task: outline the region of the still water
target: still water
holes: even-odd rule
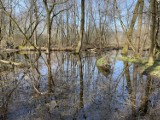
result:
[[[47,55],[44,53],[39,56],[35,53],[19,54],[11,53],[7,53],[3,56],[6,60],[10,60],[27,64],[29,67],[22,68],[8,65],[0,65],[0,120],[125,120],[129,119],[140,120],[159,120],[160,116],[160,79],[154,78],[140,74],[139,66],[135,64],[121,61],[116,59],[117,56],[120,56],[119,51],[107,51],[103,53],[84,53],[80,55],[75,55],[68,52],[53,52],[51,55],[51,59],[48,64]],[[102,56],[106,56],[108,63],[111,67],[110,71],[102,71],[97,68],[96,64],[96,60]],[[51,68],[50,74],[48,68]]]

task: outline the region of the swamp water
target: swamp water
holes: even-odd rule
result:
[[[102,54],[106,55],[111,68],[109,72],[104,72],[98,69],[96,65],[96,60],[102,55],[98,54],[85,53],[80,56],[67,52],[52,52],[51,57],[50,64],[47,64],[47,55],[43,54],[39,57],[36,53],[22,54],[18,54],[8,53],[4,56],[6,60],[18,61],[30,65],[31,67],[18,68],[18,67],[0,64],[0,120],[123,120],[127,119],[160,120],[160,80],[149,76],[142,75],[140,74],[138,65],[117,60],[116,57],[120,55],[118,51],[107,51]],[[48,76],[48,68],[51,67],[51,77]]]

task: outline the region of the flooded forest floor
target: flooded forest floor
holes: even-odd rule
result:
[[[148,120],[159,120],[160,114],[160,78],[142,74],[141,73],[139,64],[117,59],[117,57],[122,57],[119,52],[121,51],[113,50],[98,53],[90,51],[82,53],[81,55],[75,55],[70,52],[52,52],[51,57],[50,64],[47,63],[47,54],[43,53],[39,56],[36,52],[14,53],[6,52],[3,57],[7,60],[28,64],[30,66],[20,67],[13,65],[0,64],[0,119],[5,120],[81,120],[125,120],[129,119]],[[106,56],[110,70],[106,72],[100,69],[96,66],[96,62],[101,56]]]

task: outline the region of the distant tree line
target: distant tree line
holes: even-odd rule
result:
[[[16,46],[23,45],[23,46],[30,45],[35,47],[38,46],[43,46],[47,47],[48,51],[54,47],[61,47],[72,46],[76,48],[76,51],[80,51],[81,47],[85,46],[89,46],[101,48],[106,47],[112,45],[116,47],[120,47],[124,46],[122,52],[123,55],[127,55],[129,47],[131,48],[136,56],[141,56],[144,48],[148,47],[150,48],[149,61],[153,61],[155,49],[159,49],[159,20],[160,12],[159,8],[160,4],[159,0],[132,0],[134,1],[126,0],[80,0],[82,1],[76,0],[23,0],[19,1],[15,0],[0,0],[0,37],[1,47],[3,47],[6,41],[11,42]]]

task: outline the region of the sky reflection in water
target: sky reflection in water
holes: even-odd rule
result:
[[[127,64],[122,61],[116,60],[116,56],[120,56],[118,51],[109,51],[102,54],[108,56],[108,60],[111,67],[110,73],[106,75],[100,72],[96,66],[96,61],[101,55],[87,53],[82,55],[79,57],[72,54],[71,53],[57,52],[52,53],[51,58],[51,62],[52,74],[55,85],[50,86],[48,82],[47,78],[48,69],[46,65],[46,55],[44,54],[39,58],[38,62],[34,62],[35,63],[34,67],[27,69],[14,68],[13,70],[1,73],[0,108],[0,119],[16,120],[29,119],[56,120],[63,119],[70,120],[74,119],[85,120],[104,120],[104,119],[108,120],[138,118],[146,119],[153,118],[157,119],[160,114],[156,109],[160,109],[159,80],[146,76],[140,74],[136,65],[129,63],[127,68]],[[18,61],[27,62],[33,62],[36,57],[36,55],[32,54],[27,54],[28,58],[26,58],[22,55],[18,55]],[[34,88],[33,83],[39,91],[44,93],[48,91],[48,87],[52,87],[54,90],[54,94],[50,94],[38,95]],[[54,102],[57,104],[54,107]],[[82,67],[82,73],[80,73],[81,69]],[[36,66],[39,69],[35,69]],[[37,71],[37,70],[39,70],[39,75]]]

